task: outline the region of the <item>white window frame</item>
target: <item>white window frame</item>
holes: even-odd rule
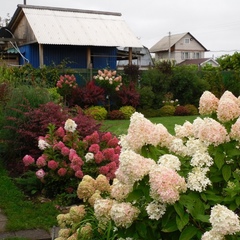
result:
[[[190,38],[185,38],[184,41],[185,44],[190,44]]]
[[[181,57],[184,61],[186,59],[190,59],[190,52],[183,52],[181,53]]]
[[[193,55],[193,59],[199,59],[201,55],[200,56],[200,52],[194,52]]]

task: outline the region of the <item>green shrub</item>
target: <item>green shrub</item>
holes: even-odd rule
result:
[[[189,104],[185,105],[185,108],[187,108],[189,112],[189,115],[198,115],[199,113],[197,107],[192,104]]]
[[[107,117],[108,112],[107,111],[104,107],[100,106],[93,106],[88,108],[83,112],[87,115],[88,115],[92,116],[95,120],[105,120]]]
[[[166,105],[160,108],[160,116],[173,116],[175,111],[175,107],[171,105]]]
[[[160,109],[154,109],[150,108],[148,109],[138,109],[138,112],[142,113],[146,118],[158,117],[161,116]]]
[[[54,103],[60,103],[62,99],[62,97],[58,92],[57,88],[55,87],[47,89],[51,98]]]
[[[130,119],[130,118],[132,115],[136,110],[134,107],[130,106],[124,106],[120,108],[119,111],[121,111],[123,114],[125,119]]]
[[[139,88],[140,98],[140,107],[143,109],[148,109],[152,107],[155,96],[155,95],[152,90],[152,87],[148,86],[146,86],[144,87],[140,89]]]
[[[177,106],[174,113],[175,116],[184,116],[189,115],[189,113],[188,109],[184,106]]]

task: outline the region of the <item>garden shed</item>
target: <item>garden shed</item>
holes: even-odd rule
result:
[[[142,45],[137,37],[136,38],[123,19],[121,13],[97,11],[73,9],[26,5],[18,5],[16,10],[8,26],[8,28],[16,41],[15,45],[20,57],[19,64],[29,63],[34,67],[40,67],[44,65],[59,64],[63,61],[67,61],[70,68],[89,68],[100,69],[108,66],[113,69],[116,69],[117,59],[117,47],[129,47],[129,63],[131,64],[133,47],[142,47]]]

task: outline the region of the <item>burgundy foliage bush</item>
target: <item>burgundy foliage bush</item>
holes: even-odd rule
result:
[[[175,116],[185,116],[190,114],[188,109],[184,106],[177,106],[174,113]]]
[[[112,111],[108,113],[108,119],[114,120],[118,120],[125,119],[124,115],[121,111],[117,110],[112,110]]]
[[[119,99],[120,97],[121,102],[121,106],[131,106],[135,108],[139,105],[140,98],[140,94],[137,91],[134,82],[130,82],[130,84],[128,86],[124,85],[122,86],[121,90],[117,92]]]
[[[72,92],[71,96],[68,96],[67,101],[68,105],[71,106],[77,105],[83,108],[86,108],[93,105],[98,105],[99,102],[104,102],[105,100],[104,89],[94,84],[94,81],[90,81],[83,87],[78,87],[72,90]]]

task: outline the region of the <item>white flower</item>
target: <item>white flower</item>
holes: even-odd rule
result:
[[[153,219],[158,220],[165,214],[166,208],[166,204],[157,202],[158,201],[154,201],[150,203],[149,203],[146,208],[146,210],[148,214],[150,219]]]
[[[210,230],[210,231],[205,232],[202,236],[201,240],[223,240],[225,239],[224,236],[214,231]]]
[[[66,131],[73,132],[76,130],[77,126],[77,124],[72,119],[68,119],[65,123],[64,128]]]
[[[181,163],[178,157],[171,154],[165,154],[161,156],[160,157],[157,163],[169,168],[173,169],[174,170],[178,170],[176,171],[180,170]]]
[[[194,167],[190,173],[188,175],[187,182],[187,186],[190,190],[195,191],[201,192],[205,190],[208,185],[211,185],[211,181],[206,176],[206,174],[209,170],[210,169],[206,167],[204,168],[198,167]]]
[[[210,222],[212,225],[212,231],[217,232],[220,234],[225,235],[231,235],[235,233],[240,231],[240,224],[238,215],[233,212],[223,205],[218,204],[211,208]]]
[[[38,146],[40,150],[44,150],[44,149],[49,147],[50,146],[45,140],[41,139],[39,139],[38,144]]]
[[[213,164],[213,160],[211,156],[207,153],[209,152],[202,152],[204,153],[197,151],[196,151],[191,160],[190,165],[193,166],[202,167],[206,166],[209,167]]]
[[[90,152],[88,152],[85,156],[86,162],[92,162],[92,161],[94,158],[94,154]]]

